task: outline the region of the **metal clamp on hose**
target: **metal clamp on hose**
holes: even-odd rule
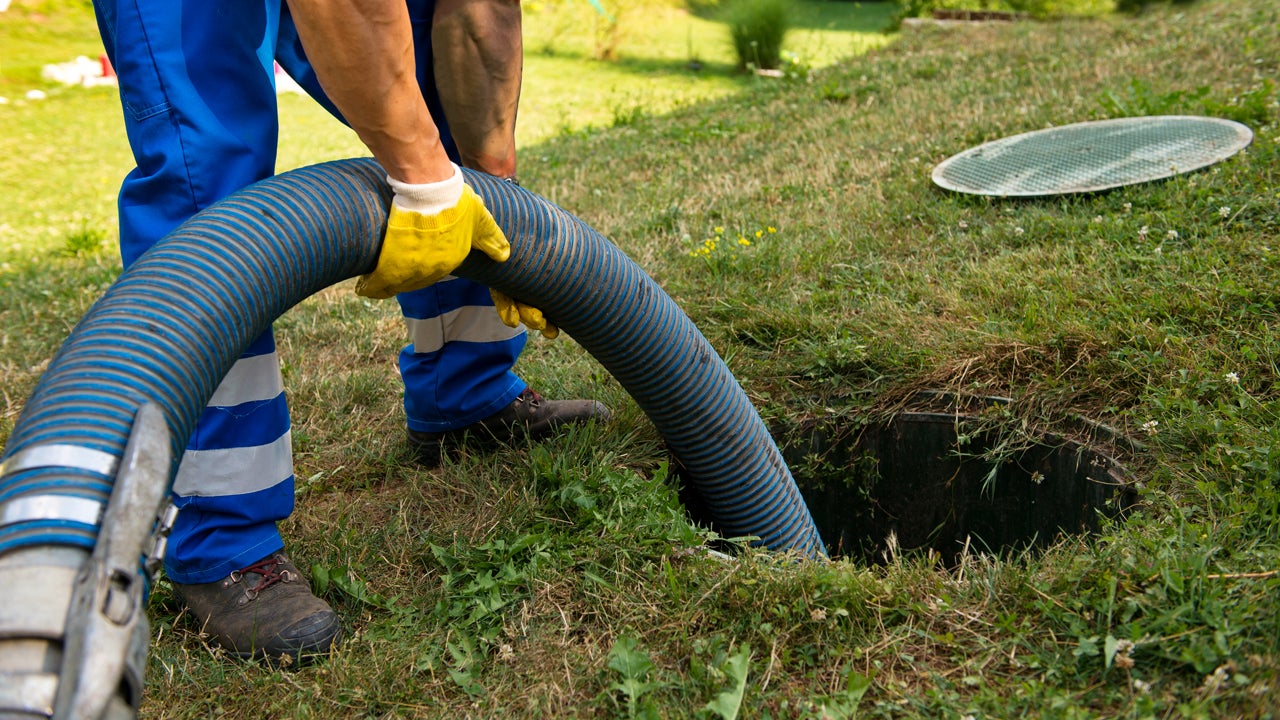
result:
[[[145,558],[143,567],[149,582],[153,581],[157,572],[161,569],[167,548],[169,537],[174,527],[179,509],[171,500],[164,507],[158,516],[155,528],[152,534],[150,550]]]
[[[94,551],[77,576],[67,620],[64,653],[53,717],[79,720],[136,716],[141,699],[149,633],[145,610],[146,589],[150,582],[138,560],[164,547],[153,539],[160,508],[168,496],[171,477],[170,435],[160,408],[151,402],[138,408]],[[160,538],[167,534],[164,524],[172,525],[173,513],[166,512],[161,518]]]
[[[46,444],[29,447],[10,456],[0,463],[0,478],[24,470],[47,467],[58,467],[88,470],[109,477],[115,474],[118,467],[118,457],[109,453],[77,445],[61,444]]]
[[[0,527],[35,521],[62,521],[95,526],[99,525],[103,515],[104,505],[97,500],[65,494],[48,493],[44,494],[19,496],[0,504]],[[110,453],[75,445],[63,444],[47,444],[29,447],[0,462],[0,479],[24,471],[43,468],[68,468],[88,471],[108,478],[114,476],[119,466],[118,458]]]
[[[20,497],[0,504],[0,527],[26,522],[54,520],[72,522],[88,525],[98,526],[102,518],[104,507],[101,502],[86,498],[55,494],[46,494]]]

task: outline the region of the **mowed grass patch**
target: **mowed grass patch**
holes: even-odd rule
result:
[[[518,136],[522,146],[588,127],[624,126],[647,116],[663,114],[683,105],[739,93],[750,79],[734,71],[736,60],[726,25],[691,12],[675,3],[628,4],[616,15],[618,29],[612,61],[597,60],[599,42],[592,28],[601,19],[589,3],[549,2],[525,7],[525,83]],[[796,2],[792,7],[793,27],[784,45],[800,74],[885,45],[892,38],[882,32],[890,25],[892,3],[873,3],[863,6],[826,2]]]
[[[4,47],[0,61],[0,118],[5,132],[0,133],[0,190],[9,201],[0,207],[0,262],[37,259],[63,248],[67,237],[79,233],[100,233],[104,249],[114,247],[116,191],[132,165],[117,95],[111,88],[64,87],[41,77],[44,65],[72,61],[78,54],[97,59],[103,52],[90,6],[74,0],[18,0],[0,19]],[[644,116],[665,113],[680,105],[741,91],[750,80],[733,72],[727,29],[664,2],[631,8],[622,18],[615,61],[592,60],[591,7],[586,3],[569,3],[558,10],[527,8],[525,79],[517,138],[522,147],[588,128],[630,124]],[[889,38],[879,32],[889,24],[889,4],[875,3],[864,9],[847,4],[810,1],[795,6],[801,25],[790,35],[795,54],[807,67],[819,67],[884,44]],[[369,154],[353,133],[307,97],[288,93],[280,97],[281,134],[277,167],[281,171],[317,162]],[[47,94],[44,100],[25,99],[31,89]],[[688,67],[695,58],[704,66],[700,71]]]

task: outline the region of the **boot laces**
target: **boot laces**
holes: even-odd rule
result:
[[[278,583],[290,583],[296,578],[295,574],[286,568],[279,567],[285,562],[278,556],[274,555],[231,573],[231,579],[233,583],[238,583],[248,575],[253,574],[259,577],[252,586],[245,589],[245,594],[249,600],[255,599],[260,592]]]

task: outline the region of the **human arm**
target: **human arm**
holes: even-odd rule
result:
[[[403,0],[287,0],[305,51],[323,88],[353,130],[391,177],[406,183],[417,184],[448,180],[454,173],[435,122],[423,98],[416,79],[413,41],[408,12]]]
[[[463,165],[503,178],[513,178],[516,172],[515,128],[522,80],[522,18],[519,0],[437,0],[432,23],[433,60],[437,89]]]
[[[509,244],[478,196],[463,183],[461,171],[450,161],[441,142],[440,133],[417,84],[412,33],[407,9],[402,0],[287,0],[300,38],[323,89],[355,132],[387,172],[395,193],[377,267],[357,282],[357,293],[379,299],[431,284],[453,271],[475,247],[501,263],[509,256]]]

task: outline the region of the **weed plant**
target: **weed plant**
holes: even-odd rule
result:
[[[790,4],[787,0],[731,0],[720,10],[723,21],[727,26],[738,64],[739,69],[776,69],[781,66],[783,42],[791,23]]]
[[[1136,441],[1122,460],[1142,500],[1125,521],[1107,521],[1096,535],[1057,538],[1040,552],[965,552],[950,566],[923,549],[892,546],[877,563],[790,561],[718,537],[686,520],[660,439],[629,396],[573,340],[533,338],[517,369],[546,395],[599,397],[616,411],[613,421],[500,453],[469,449],[436,470],[418,467],[404,446],[394,356],[404,340],[395,304],[359,300],[344,282],[309,299],[276,322],[292,408],[299,509],[283,526],[291,551],[351,631],[341,650],[312,668],[279,668],[233,662],[208,645],[161,580],[151,599],[152,642],[144,718],[1007,718],[1272,718],[1280,701],[1280,269],[1276,78],[1280,73],[1280,9],[1271,0],[1219,0],[1100,19],[913,28],[880,50],[816,71],[808,84],[742,77],[712,99],[557,134],[554,129],[523,145],[522,182],[600,229],[656,278],[704,332],[769,421],[864,421],[887,417],[925,389],[1012,398],[1002,417],[1020,433],[1065,432],[1082,415]],[[3,133],[0,299],[0,441],[7,437],[27,395],[77,320],[119,273],[111,244],[114,186],[129,166],[111,93],[73,88],[38,104],[0,105]],[[1249,149],[1205,171],[1099,194],[1015,201],[946,194],[929,182],[933,165],[978,143],[1042,127],[1147,111],[1240,114],[1256,134]],[[345,131],[287,98],[283,162],[311,162],[357,151]],[[677,32],[668,50],[682,67],[688,38]],[[732,557],[707,552],[728,542]]]

